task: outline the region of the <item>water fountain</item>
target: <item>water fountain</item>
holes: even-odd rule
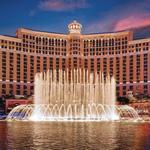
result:
[[[21,105],[14,108],[8,115],[7,120],[21,120],[44,121],[56,121],[81,120],[92,121],[90,120],[105,121],[125,119],[137,119],[138,115],[135,110],[131,107],[127,106],[119,106],[115,105],[116,95],[115,97],[116,90],[115,78],[108,76],[104,79],[104,75],[101,73],[97,74],[90,74],[87,70],[81,69],[76,70],[68,70],[64,71],[60,70],[48,71],[45,73],[37,73],[35,77],[34,100],[34,104],[25,105]]]

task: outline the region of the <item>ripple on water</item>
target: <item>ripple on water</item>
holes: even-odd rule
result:
[[[109,150],[115,150],[119,149],[124,150],[146,150],[150,149],[150,124],[145,122],[146,123],[130,122],[0,122],[0,150],[7,149],[14,149],[18,150],[23,149],[28,150],[26,149],[53,150]]]

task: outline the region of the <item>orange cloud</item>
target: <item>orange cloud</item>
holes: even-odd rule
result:
[[[124,30],[128,29],[137,28],[143,27],[150,26],[150,14],[140,14],[142,15],[137,14],[135,15],[133,15],[123,19],[119,20],[118,19],[118,23],[117,21],[116,24],[114,28],[114,31]]]
[[[81,8],[85,8],[89,6],[89,4],[85,1],[87,0],[78,0],[74,1],[70,0],[44,0],[46,1],[41,1],[39,7],[40,9],[48,11],[64,11],[77,9]]]

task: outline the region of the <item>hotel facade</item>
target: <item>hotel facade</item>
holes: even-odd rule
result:
[[[16,95],[30,95],[34,94],[34,77],[37,72],[42,72],[48,70],[59,70],[74,69],[81,68],[86,69],[90,72],[103,72],[105,77],[108,74],[115,77],[117,85],[117,96],[125,96],[128,91],[133,91],[133,94],[138,94],[138,93],[150,95],[150,38],[137,40],[133,40],[133,33],[130,31],[124,31],[112,33],[98,34],[81,34],[82,25],[75,21],[74,21],[68,25],[68,34],[51,33],[31,30],[32,29],[19,28],[16,33],[16,37],[6,36],[0,35],[0,96],[5,95],[11,94]]]

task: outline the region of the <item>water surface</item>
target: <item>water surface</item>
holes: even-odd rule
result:
[[[6,149],[13,150],[150,150],[150,123],[124,122],[10,122],[0,121],[0,150],[8,150]]]

